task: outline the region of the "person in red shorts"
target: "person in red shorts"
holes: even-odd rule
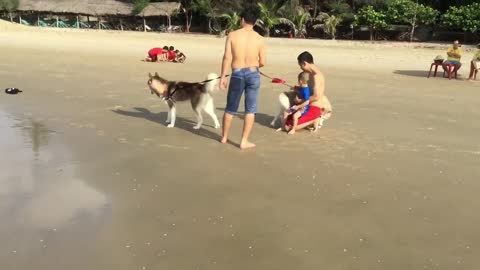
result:
[[[169,47],[165,46],[162,48],[153,48],[148,51],[148,56],[145,60],[145,61],[150,62],[164,61],[162,60],[165,59],[165,56],[168,52],[168,48]]]
[[[307,112],[298,119],[297,126],[295,130],[299,130],[307,127],[313,125],[313,129],[315,132],[318,128],[318,124],[323,113],[325,108],[325,105],[327,101],[325,95],[325,80],[323,75],[316,65],[314,63],[313,57],[310,52],[305,51],[298,56],[297,59],[300,69],[305,72],[309,73],[310,77],[309,82],[309,86],[312,92],[312,94],[309,100],[309,108]]]

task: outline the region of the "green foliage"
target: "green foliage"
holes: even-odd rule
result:
[[[465,6],[456,7],[452,5],[443,16],[442,19],[443,24],[450,27],[455,28],[461,29],[465,32],[469,31],[473,33],[477,32],[480,28],[480,3],[475,3]]]
[[[343,21],[342,17],[337,16],[333,15],[330,15],[326,13],[321,12],[317,17],[316,20],[317,20],[323,23],[317,24],[313,25],[313,28],[317,29],[321,28],[333,39],[337,38],[336,37],[336,33],[338,25]]]
[[[288,19],[280,16],[280,12],[285,3],[281,1],[268,0],[263,3],[259,1],[258,5],[260,9],[260,18],[259,22],[261,27],[265,30],[267,36],[269,37],[270,29],[279,24],[289,21]]]
[[[395,0],[388,5],[387,15],[390,23],[406,23],[412,26],[423,24],[430,24],[435,22],[436,18],[440,13],[436,10],[422,4],[418,4],[411,0]]]
[[[370,39],[373,40],[373,32],[379,30],[384,29],[388,26],[387,21],[387,17],[385,13],[379,10],[379,11],[375,10],[373,6],[363,6],[358,12],[355,16],[355,20],[352,26],[357,26],[364,25],[369,27],[370,31]]]
[[[232,31],[238,29],[240,26],[240,19],[241,19],[238,13],[234,11],[235,12],[221,14],[219,17],[220,18],[224,19],[226,23],[225,31],[227,34]]]
[[[289,25],[294,31],[296,37],[304,38],[307,33],[307,25],[311,20],[311,16],[309,12],[302,7],[294,0],[286,3],[280,10],[279,13],[284,17],[279,19],[280,23]]]
[[[439,13],[438,11],[430,7],[417,3],[412,0],[394,0],[388,5],[387,14],[388,21],[393,24],[408,24],[412,27],[409,34],[410,36],[410,41],[412,41],[415,29],[417,25],[424,24],[430,24],[434,23]]]
[[[358,12],[355,16],[355,20],[354,25],[358,26],[360,25],[364,25],[376,30],[380,29],[384,29],[388,26],[387,21],[387,17],[385,13],[384,12],[375,10],[373,6],[363,6]]]
[[[214,4],[212,0],[194,0],[191,7],[193,11],[198,12],[199,14],[209,18],[213,18],[217,15],[218,15],[215,8],[214,9]]]
[[[150,0],[132,0],[133,8],[132,13],[133,15],[137,15],[141,13],[142,12],[144,8],[148,6],[150,2]]]
[[[0,0],[0,10],[2,10],[10,12],[14,11],[18,8],[19,4],[19,0]]]

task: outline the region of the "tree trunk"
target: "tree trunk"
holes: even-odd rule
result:
[[[411,28],[410,37],[410,42],[412,42],[414,37],[414,33],[416,25],[414,23]]]
[[[146,20],[144,16],[143,19],[143,29],[145,33],[147,31],[146,26]]]
[[[265,28],[265,37],[268,37],[266,38],[270,37],[270,28]]]
[[[373,41],[374,39],[374,32],[373,28],[368,29],[370,30],[370,40]]]
[[[37,26],[40,26],[40,17],[37,13]]]
[[[120,26],[120,30],[123,31],[124,30],[123,26],[123,22],[122,19],[119,19]]]
[[[97,18],[98,26],[99,31],[101,28],[101,20],[98,16]]]
[[[318,0],[314,0],[314,14],[313,18],[316,18],[318,14],[317,15],[318,7]]]
[[[20,14],[19,17],[19,24],[22,24],[22,19]]]
[[[193,13],[191,12],[186,11],[185,13],[186,19],[186,32],[188,33],[190,32],[191,24],[193,16]]]
[[[56,26],[58,29],[59,25],[59,19],[57,15],[56,17]]]
[[[171,30],[171,18],[168,14],[167,17],[167,22],[168,32],[172,31]]]
[[[212,32],[211,19],[212,18],[209,18],[208,21],[209,34],[212,34],[213,30]]]
[[[79,16],[76,16],[77,28],[80,28],[80,25]]]
[[[11,12],[9,12],[10,21],[13,23],[13,17]]]

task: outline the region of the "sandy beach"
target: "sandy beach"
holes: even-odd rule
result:
[[[257,144],[257,150],[240,151],[236,146],[219,144],[220,132],[206,116],[203,129],[193,130],[195,118],[189,104],[179,105],[176,128],[170,129],[165,126],[167,107],[147,90],[148,72],[157,72],[171,80],[201,81],[210,71],[219,73],[225,39],[211,36],[123,32],[49,30],[23,27],[2,22],[0,26],[0,204],[0,270],[129,270],[164,269],[191,270],[366,269],[370,270],[443,269],[470,270],[479,268],[480,238],[477,192],[480,188],[479,98],[480,82],[466,82],[471,51],[464,54],[458,80],[425,77],[435,55],[445,55],[446,45],[437,45],[432,49],[403,44],[338,41],[271,39],[267,41],[267,65],[262,72],[294,83],[299,71],[295,57],[304,50],[310,50],[326,77],[326,92],[334,107],[333,116],[318,133],[302,131],[293,136],[275,132],[269,125],[277,109],[277,95],[286,89],[262,79],[259,111],[251,140]],[[187,64],[140,62],[152,46],[173,45],[187,54]],[[227,93],[219,92],[214,95],[217,116],[222,117]],[[242,122],[239,116],[232,125],[232,142],[239,142]],[[2,93],[6,87],[18,87],[25,92],[15,96]]]

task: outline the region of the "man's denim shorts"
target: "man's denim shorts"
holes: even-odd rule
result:
[[[245,113],[257,113],[257,102],[260,85],[260,73],[257,67],[250,68],[234,69],[232,72],[228,91],[227,100],[227,105],[225,111],[228,113],[233,114],[237,112],[243,91],[245,91]]]

